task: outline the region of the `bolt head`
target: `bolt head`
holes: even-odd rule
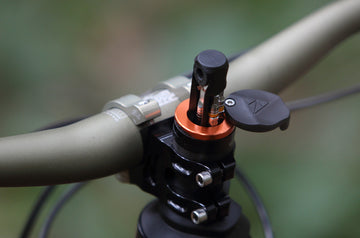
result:
[[[231,107],[235,105],[236,104],[235,100],[234,100],[230,98],[229,98],[225,100],[225,103],[226,105]]]
[[[143,100],[139,102],[138,103],[139,107],[140,106],[148,104],[150,101],[148,100]]]
[[[204,187],[212,183],[213,181],[211,173],[207,171],[203,171],[203,172],[197,174],[195,178],[198,185],[198,186],[203,187]]]
[[[206,211],[204,208],[200,208],[200,209],[195,210],[191,212],[191,219],[194,224],[199,224],[205,222],[208,218]]]

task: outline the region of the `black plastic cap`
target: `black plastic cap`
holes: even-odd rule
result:
[[[199,85],[204,86],[209,85],[208,91],[209,95],[216,95],[225,90],[226,84],[226,77],[229,65],[228,61],[225,55],[219,51],[213,50],[205,50],[198,54],[195,59],[193,72],[193,76],[196,81]]]
[[[289,125],[290,111],[288,108],[279,96],[268,92],[259,90],[243,90],[232,93],[225,101],[226,120],[237,127],[248,131],[259,132],[263,132],[270,131],[278,127],[282,130],[287,129]]]

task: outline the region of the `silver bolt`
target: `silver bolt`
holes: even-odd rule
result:
[[[228,99],[226,99],[225,102],[226,105],[232,107],[230,106],[234,106],[236,104],[235,100],[234,100],[230,98]]]
[[[139,107],[140,106],[148,104],[150,101],[148,100],[143,100],[139,102],[138,103]]]
[[[199,224],[205,222],[208,218],[207,214],[205,209],[201,208],[196,210],[195,210],[191,212],[191,219],[194,224]]]
[[[207,171],[203,171],[203,172],[198,173],[195,178],[198,185],[198,186],[203,187],[204,187],[212,183],[213,181],[212,177],[210,172]]]

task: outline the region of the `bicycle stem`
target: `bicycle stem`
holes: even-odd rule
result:
[[[101,113],[72,125],[56,129],[15,136],[0,138],[0,186],[29,186],[68,183],[108,176],[132,167],[139,163],[142,157],[143,147],[139,128],[149,125],[145,123],[137,127],[128,115],[116,108],[110,108]],[[360,30],[360,0],[345,0],[336,2],[320,10],[280,33],[230,63],[227,80],[228,84],[224,92],[226,96],[233,91],[244,89],[260,89],[275,92],[279,92],[296,79],[300,77],[333,48],[338,44],[356,32]],[[171,96],[173,100],[158,102],[161,114],[150,122],[155,123],[173,116],[176,107],[180,102],[189,97],[189,80],[179,77],[164,82],[142,97],[157,99],[161,96]]]

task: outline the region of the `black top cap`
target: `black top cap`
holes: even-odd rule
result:
[[[209,85],[207,92],[211,95],[216,95],[225,90],[226,84],[226,77],[229,64],[227,59],[225,55],[219,51],[213,50],[205,50],[198,54],[195,59],[193,72],[193,76],[196,81],[199,85],[204,86]]]

